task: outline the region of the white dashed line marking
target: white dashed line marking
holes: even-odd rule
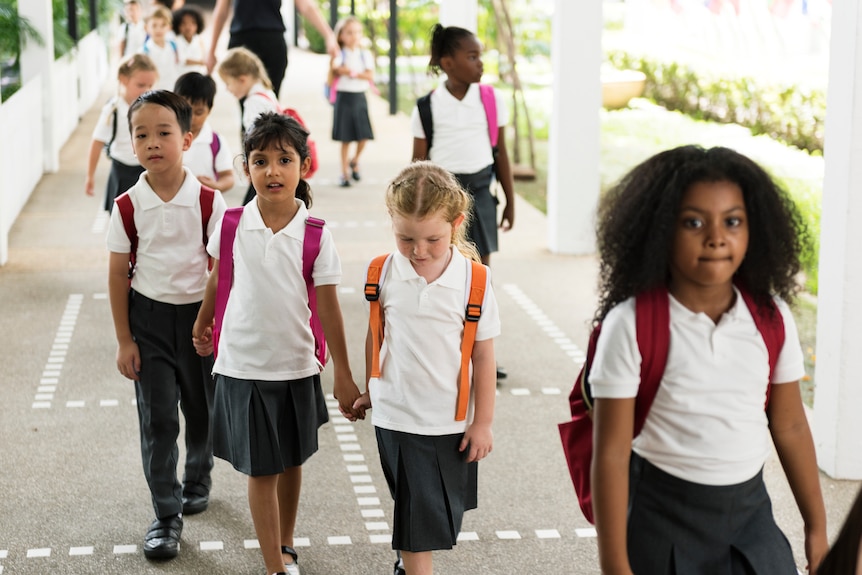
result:
[[[94,546],[85,546],[83,547],[71,547],[69,550],[69,556],[79,556],[92,555],[94,552]]]
[[[505,540],[510,540],[521,539],[520,532],[507,530],[508,531],[497,531],[495,532],[498,539]]]
[[[65,361],[69,343],[77,321],[83,299],[83,294],[70,294],[56,333],[53,345],[49,353],[32,405],[32,409],[47,409],[51,408],[59,378]],[[49,390],[44,387],[46,385],[54,385],[53,389]]]
[[[113,548],[113,552],[115,555],[132,554],[137,553],[137,545],[115,545]]]
[[[45,558],[50,557],[51,553],[51,548],[38,548],[36,549],[31,549],[27,550],[26,557],[29,558]]]
[[[554,529],[538,529],[534,531],[538,539],[560,539],[561,536],[558,530]]]
[[[597,536],[595,528],[580,528],[575,530],[576,535],[581,538],[593,538]]]
[[[330,536],[326,538],[329,545],[351,545],[353,540],[348,536]]]
[[[201,551],[224,551],[224,543],[221,541],[200,541],[199,547]]]
[[[455,540],[459,541],[478,541],[479,539],[477,532],[460,532]]]

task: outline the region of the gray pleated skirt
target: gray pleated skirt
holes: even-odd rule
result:
[[[355,142],[374,139],[374,136],[370,121],[366,96],[365,92],[348,92],[338,91],[334,105],[333,116],[332,139],[336,141],[347,142]]]
[[[712,486],[694,483],[669,475],[633,452],[630,471],[630,492],[627,534],[629,559],[634,573],[654,575],[796,575],[797,571],[790,544],[775,522],[770,499],[763,481],[762,471],[749,480],[736,485]]]
[[[395,504],[392,549],[415,552],[450,549],[455,545],[461,527],[464,511],[477,508],[477,462],[466,463],[466,454],[457,450],[463,435],[426,436],[382,429],[378,427],[376,433],[382,468]]]
[[[255,381],[237,379],[216,374],[213,422],[213,455],[231,463],[235,469],[249,476],[261,476],[279,474],[288,468],[301,465],[318,450],[318,428],[329,420],[319,375],[291,381]]]
[[[493,175],[493,166],[489,166],[473,174],[454,174],[462,187],[472,195],[473,201],[471,220],[467,231],[468,239],[475,244],[481,257],[498,251],[498,230],[497,213],[498,199],[490,191]]]

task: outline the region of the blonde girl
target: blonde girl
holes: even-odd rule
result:
[[[335,33],[340,49],[339,55],[331,59],[331,73],[332,77],[330,98],[334,98],[334,104],[332,136],[333,140],[341,142],[341,170],[340,187],[347,187],[351,185],[351,180],[360,181],[359,161],[366,142],[374,137],[369,118],[366,94],[374,79],[374,58],[368,51],[361,48],[363,33],[362,26],[358,19],[351,16],[338,22],[335,28]],[[349,154],[350,143],[356,142],[355,152],[352,159]]]
[[[464,511],[477,507],[477,462],[489,454],[493,445],[492,424],[496,388],[493,338],[500,333],[498,306],[489,281],[472,352],[472,378],[470,406],[465,420],[455,421],[468,266],[479,258],[474,246],[467,241],[465,231],[472,200],[450,173],[431,162],[415,162],[403,170],[389,186],[385,197],[397,245],[379,294],[385,328],[380,357],[381,377],[370,378],[370,365],[366,369],[367,390],[354,405],[358,417],[373,406],[372,421],[375,427],[382,467],[394,502],[394,527],[392,546],[402,556],[395,568],[411,575],[431,575],[433,550],[452,549],[460,530]],[[372,347],[370,331],[366,345],[366,360],[370,364]]]
[[[104,210],[111,212],[115,198],[133,186],[144,169],[140,164],[133,151],[128,121],[128,111],[130,106],[141,94],[152,89],[159,77],[154,62],[145,54],[134,54],[120,64],[118,68],[118,93],[107,102],[103,108],[93,133],[88,159],[85,192],[88,196],[94,196],[94,174],[103,149],[112,162],[104,200]]]
[[[246,48],[238,47],[229,50],[218,66],[218,74],[225,84],[228,91],[239,100],[241,112],[241,127],[243,135],[248,131],[258,116],[263,113],[280,111],[279,103],[264,65],[258,56]],[[255,190],[252,181],[247,191],[243,204],[248,204],[255,196]]]

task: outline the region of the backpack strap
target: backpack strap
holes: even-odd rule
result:
[[[218,347],[218,340],[233,280],[233,251],[235,238],[239,222],[244,208],[240,207],[230,208],[225,211],[222,221],[221,228],[219,254],[219,269],[216,289],[213,334],[214,352],[217,353]]]
[[[116,97],[111,98],[113,102],[113,108],[111,114],[111,122],[112,130],[110,138],[104,145],[105,153],[108,158],[111,159],[111,154],[110,149],[116,138],[118,126],[118,111]]]
[[[210,147],[212,155],[212,166],[215,180],[218,180],[219,178],[216,162],[218,154],[221,148],[221,144],[220,139],[217,133],[213,132]]]
[[[497,115],[496,98],[493,86],[486,84],[479,84],[480,96],[485,112],[488,125],[490,143],[492,148],[496,150],[498,143],[499,131]]]
[[[372,338],[372,351],[370,377],[375,378],[380,378],[380,361],[379,356],[383,338],[383,329],[384,323],[383,312],[379,300],[382,285],[392,254],[384,254],[374,258],[369,264],[365,284],[365,297],[370,306],[369,317],[369,328]]]
[[[130,281],[134,274],[136,263],[136,255],[138,244],[138,236],[136,226],[134,220],[134,206],[128,192],[122,194],[115,199],[115,207],[119,209],[125,231],[130,243],[129,264],[128,277]]]
[[[670,341],[670,304],[668,291],[664,285],[636,296],[636,332],[638,347],[641,357],[641,379],[635,404],[634,436],[638,435],[642,429],[663,377],[667,361]]]
[[[315,261],[320,251],[320,246],[323,228],[325,221],[308,215],[305,222],[305,229],[303,242],[302,265],[302,272],[306,284],[309,306],[311,313],[310,325],[315,341],[315,354],[321,365],[326,365],[326,346],[323,328],[317,310],[317,303],[316,292],[312,273]]]
[[[479,320],[481,316],[488,279],[487,267],[480,263],[468,260],[468,299],[465,311],[465,320],[461,348],[461,363],[459,377],[459,387],[455,421],[465,421],[469,402],[470,379],[470,364]]]
[[[785,340],[785,332],[784,321],[780,311],[772,298],[759,303],[747,289],[737,285],[742,297],[750,312],[767,348],[770,370],[765,402],[768,407],[772,385],[772,376]]]
[[[433,91],[417,99],[417,107],[422,127],[425,134],[426,142],[426,148],[429,152],[431,150],[433,139],[433,121],[430,98]]]

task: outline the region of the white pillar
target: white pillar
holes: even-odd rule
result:
[[[20,63],[22,85],[40,75],[42,80],[43,106],[42,117],[39,122],[34,122],[34,129],[38,127],[43,132],[43,149],[44,171],[49,172],[59,171],[59,142],[55,142],[55,135],[53,127],[53,103],[54,99],[52,73],[54,58],[53,17],[51,0],[28,0],[18,2],[18,13],[29,21],[39,33],[43,40],[42,46],[31,39],[23,46]]]
[[[442,0],[440,7],[440,23],[444,26],[456,26],[461,27],[476,33],[478,24],[478,0]]]
[[[293,0],[283,0],[281,7],[281,14],[286,29],[285,33],[288,46],[295,46],[296,30],[297,22],[295,16],[295,4]],[[328,21],[328,14],[323,17]]]
[[[601,2],[573,2],[569,0],[556,0],[552,26],[553,101],[549,137],[547,205],[549,246],[552,252],[564,254],[592,254],[595,248],[594,217],[599,191],[601,79],[600,74],[602,56],[601,37],[603,27]],[[577,50],[572,49],[572,38],[577,38]]]
[[[858,220],[862,205],[862,162],[862,89],[862,36],[856,32],[862,28],[862,10],[856,0],[834,0],[833,5],[825,146],[825,173],[822,205],[816,363],[814,410],[814,432],[819,466],[835,478],[862,479],[862,450],[858,446],[862,435],[862,378],[862,259],[858,253],[862,242],[862,228]]]

